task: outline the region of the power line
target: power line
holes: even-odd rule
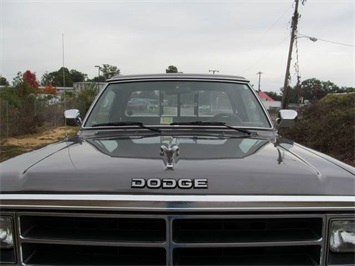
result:
[[[250,47],[250,51],[252,51],[258,45],[263,41],[260,40],[264,39],[265,36],[268,36],[270,31],[274,28],[276,24],[278,24],[283,17],[288,13],[291,8],[292,10],[292,5],[290,5],[274,22],[270,27],[265,30],[264,31],[252,44],[254,44]],[[259,59],[254,63],[251,64],[244,69],[242,73],[248,72],[247,71],[260,63],[260,61],[265,61],[265,60],[261,58],[257,58]],[[274,52],[279,50],[280,49],[276,49],[286,40],[284,39],[281,41],[270,50],[272,51],[267,54],[268,56]]]
[[[334,44],[346,46],[353,47],[355,47],[355,45],[344,43],[332,41],[318,38],[319,37],[310,36],[302,34],[298,34],[302,37],[313,38],[310,40],[315,41],[322,41]]]
[[[326,40],[317,38],[318,40],[331,43],[341,45],[353,47],[355,47],[355,45],[348,44],[337,42]]]

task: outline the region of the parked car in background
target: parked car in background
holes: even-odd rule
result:
[[[149,100],[148,107],[148,109],[153,110],[157,110],[159,108],[160,104],[159,100]]]
[[[133,98],[129,100],[128,104],[128,108],[133,109],[131,110],[136,110],[140,111],[147,110],[150,101],[149,99],[141,98]]]

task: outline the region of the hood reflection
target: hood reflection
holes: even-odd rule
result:
[[[178,137],[154,136],[156,137],[133,138],[121,139],[123,138],[97,139],[87,139],[86,141],[92,145],[101,152],[111,157],[130,158],[153,159],[162,159],[161,152],[161,145],[169,145],[173,139],[176,144],[179,148],[179,156],[175,157],[176,163],[183,159],[188,160],[229,159],[244,158],[255,153],[269,143],[269,140],[262,139],[240,138],[215,138],[193,137]]]

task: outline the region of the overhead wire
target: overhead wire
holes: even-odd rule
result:
[[[321,39],[317,37],[311,36],[311,37],[316,39],[317,40],[330,43],[340,45],[352,47],[355,47],[355,45],[344,43],[338,42],[327,40]],[[306,36],[308,35],[303,35]]]
[[[262,39],[275,27],[284,16],[288,13],[291,8],[292,10],[292,5],[290,5],[275,21],[275,22],[262,33],[259,38],[255,39],[257,40],[253,42],[256,44],[259,44]],[[248,70],[252,68],[256,65],[261,61],[261,58],[258,58],[260,59],[247,67],[241,72],[244,73],[248,71]],[[271,51],[267,54],[269,55],[273,53],[281,44],[281,43],[285,42],[286,39],[284,39],[271,49]],[[251,50],[255,48],[255,46],[254,46],[249,49]]]

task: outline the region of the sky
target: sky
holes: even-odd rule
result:
[[[111,64],[118,67],[123,75],[155,73],[164,73],[170,64],[176,66],[179,71],[186,73],[213,73],[209,70],[219,70],[218,74],[244,76],[257,88],[259,83],[258,72],[262,72],[260,79],[260,88],[264,91],[279,92],[284,83],[291,30],[291,20],[295,5],[295,0],[128,0],[124,1],[114,0],[48,0],[42,1],[20,0],[0,0],[0,75],[4,77],[11,83],[18,72],[35,71],[38,81],[47,72],[57,71],[63,66],[80,71],[93,78],[99,74],[95,65]],[[330,80],[339,86],[355,87],[355,0],[308,0],[303,4],[300,0],[299,11],[301,15],[298,26],[297,48],[294,48],[291,67],[291,86],[296,83],[297,72],[294,64],[298,61],[300,80],[315,78],[326,81]],[[313,42],[305,36],[315,37],[319,41]]]

